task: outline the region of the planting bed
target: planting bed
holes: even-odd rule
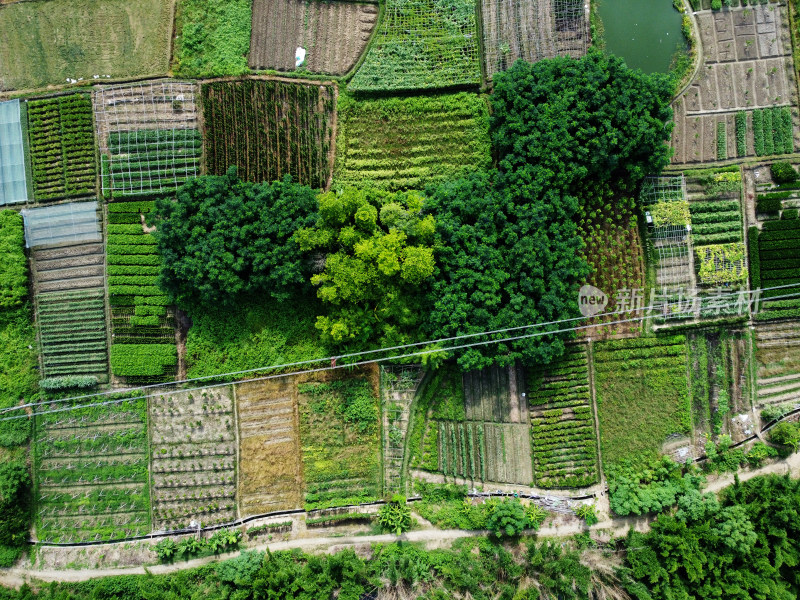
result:
[[[203,85],[202,91],[206,126],[205,133],[208,172],[212,174],[224,174],[231,165],[237,165],[239,177],[256,182],[277,180],[288,174],[297,181],[315,188],[325,188],[329,177],[332,159],[333,118],[336,90],[331,84],[300,84],[266,80],[246,80],[233,82],[216,82]]]
[[[34,458],[36,482],[36,536],[40,541],[61,542],[96,541],[143,535],[150,532],[150,498],[148,490],[147,411],[143,399],[121,403],[38,416],[34,441]]]
[[[381,384],[383,449],[384,495],[406,492],[403,477],[403,468],[405,445],[410,419],[410,409],[425,373],[421,366],[417,365],[381,366]]]
[[[383,17],[364,61],[349,84],[350,89],[357,92],[369,92],[442,88],[471,84],[477,87],[481,82],[481,73],[474,2],[467,0],[386,0]]]
[[[187,528],[193,519],[205,526],[235,521],[237,515],[236,502],[236,441],[232,389],[216,387],[212,389],[189,392],[154,394],[149,401],[150,432],[152,444],[151,466],[152,482],[153,528],[166,530]]]
[[[202,142],[198,127],[198,115],[195,100],[196,87],[195,83],[165,80],[96,88],[94,96],[94,105],[101,156],[102,188],[105,195],[132,195],[173,190],[189,178],[199,175]]]
[[[748,336],[741,331],[723,330],[707,330],[689,335],[690,363],[690,382],[692,398],[692,416],[695,451],[694,457],[703,455],[706,441],[721,434],[728,434],[736,441],[740,441],[753,434],[750,398],[750,383],[749,374],[751,355]]]
[[[35,197],[38,201],[93,194],[95,189],[95,155],[91,95],[83,93],[27,102],[28,125]]]
[[[666,438],[671,434],[688,433],[691,428],[691,411],[689,391],[687,385],[687,348],[684,336],[667,336],[652,338],[625,339],[595,344],[593,360],[603,462],[614,462],[627,458],[643,458],[659,451]]]
[[[791,45],[786,7],[774,4],[759,4],[754,6],[727,9],[723,11],[702,11],[697,14],[704,53],[704,63],[694,81],[674,103],[675,121],[672,144],[675,149],[674,163],[708,162],[745,155],[778,154],[794,151],[794,136],[798,123],[798,111],[792,107],[796,86],[791,56]],[[763,135],[778,138],[780,143],[773,146],[770,142],[765,149],[759,142],[762,138],[764,114],[772,122],[775,113],[782,126],[773,134],[771,127]],[[766,107],[790,107],[777,111],[752,110]]]
[[[82,203],[76,206],[88,208],[82,212],[61,214],[72,205],[62,205],[25,211],[26,229],[26,240],[33,249],[31,254],[35,287],[36,322],[38,327],[43,378],[67,375],[94,375],[101,381],[108,381],[108,355],[106,325],[105,274],[102,239],[99,228],[96,203]],[[53,242],[62,244],[54,247]]]
[[[528,423],[527,405],[520,396],[522,389],[521,375],[515,366],[503,367],[494,366],[478,371],[464,373],[463,380],[466,419],[472,421],[486,421],[504,423]]]
[[[368,184],[391,190],[416,189],[474,170],[488,167],[491,163],[488,130],[488,107],[483,97],[467,93],[420,97],[405,97],[359,100],[340,94],[335,182],[345,186],[361,186]]]
[[[299,437],[296,385],[295,377],[286,377],[259,382],[245,383],[235,385],[239,437],[240,469],[238,494],[241,515],[246,516],[302,507],[302,468]]]
[[[758,406],[777,405],[788,403],[797,404],[800,397],[800,321],[787,320],[768,323],[756,324],[755,335],[757,370],[757,393],[756,402]]]
[[[595,424],[589,382],[588,352],[586,346],[575,346],[569,348],[564,357],[545,369],[529,369],[527,373],[528,397],[530,412],[535,486],[547,488],[584,487],[596,483],[598,474]]]
[[[378,499],[381,495],[381,476],[379,402],[370,383],[366,379],[352,377],[328,382],[309,382],[298,385],[298,399],[301,451],[304,481],[304,503],[307,510],[362,503]]]
[[[111,307],[112,327],[111,372],[130,384],[156,382],[171,379],[176,375],[177,353],[175,342],[175,318],[167,297],[157,285],[160,260],[154,238],[144,230],[143,218],[153,207],[153,200],[140,200],[131,202],[113,202],[108,205],[109,218],[107,251],[109,300]]]
[[[254,0],[253,7],[249,64],[252,69],[273,69],[281,71],[292,71],[296,69],[295,48],[302,47],[308,52],[302,69],[317,73],[342,75],[350,71],[366,48],[378,19],[378,5],[345,2],[335,2],[296,0]]]
[[[779,318],[797,318],[800,314],[800,244],[800,220],[788,211],[784,211],[782,220],[769,220],[763,223],[759,232],[753,230],[749,238],[752,276],[752,288],[782,288],[765,291],[761,295],[760,313],[755,317],[760,320],[769,320]],[[780,297],[794,294],[794,297]]]
[[[480,0],[482,24],[485,71],[489,80],[495,73],[507,69],[518,59],[534,62],[556,56],[571,56],[577,59],[585,54],[590,42],[589,11],[583,0],[533,0],[526,2],[509,2],[502,0]]]

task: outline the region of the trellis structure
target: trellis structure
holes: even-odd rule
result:
[[[570,56],[577,59],[586,54],[590,42],[589,5],[585,0],[481,0],[481,9],[483,29],[483,40],[486,76],[490,80],[496,72],[505,70],[520,58],[532,62],[557,56]]]
[[[95,88],[94,105],[100,149],[103,154],[101,160],[103,193],[124,195],[154,193],[173,190],[189,178],[199,175],[202,144],[195,101],[197,87],[194,83],[168,80]]]
[[[26,202],[28,198],[27,181],[25,169],[25,158],[19,100],[0,102],[0,206]]]

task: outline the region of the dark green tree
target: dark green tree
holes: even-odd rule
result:
[[[160,284],[179,303],[194,301],[210,304],[230,304],[244,293],[263,293],[284,301],[304,285],[310,272],[305,255],[291,238],[297,230],[312,225],[316,219],[316,194],[311,188],[293,183],[288,176],[281,181],[257,184],[238,180],[235,167],[231,167],[225,176],[208,176],[191,179],[178,190],[176,197],[159,199],[148,223],[157,227],[155,234],[162,260]]]
[[[9,567],[19,556],[29,537],[30,521],[30,496],[31,482],[27,467],[23,462],[18,460],[5,462],[0,465],[0,567]]]
[[[489,515],[487,522],[487,529],[498,538],[506,537],[511,538],[519,535],[529,524],[524,508],[518,499],[507,498],[497,503]]]

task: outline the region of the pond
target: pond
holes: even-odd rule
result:
[[[672,58],[678,48],[686,48],[686,43],[681,30],[682,16],[673,6],[670,0],[594,0],[598,3],[597,12],[603,23],[605,43],[607,51],[623,58],[630,68],[638,68],[647,73],[660,72],[664,73],[668,72]]]

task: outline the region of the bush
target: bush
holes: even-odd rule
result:
[[[740,157],[745,156],[746,150],[747,114],[743,111],[736,112],[736,128],[737,155]]]
[[[767,199],[759,200],[757,204],[757,212],[761,213],[770,214],[778,213],[782,207],[782,200],[775,198],[769,198]]]
[[[89,389],[97,386],[98,380],[96,376],[63,376],[44,379],[39,382],[40,388],[46,391],[50,392],[73,389]]]
[[[790,163],[785,161],[782,161],[771,164],[771,173],[773,181],[778,184],[794,182],[798,180],[798,173]]]
[[[21,461],[13,461],[0,464],[0,549],[20,549],[24,547],[29,537],[31,481],[26,465]],[[5,562],[16,559],[19,555],[19,551],[3,550],[0,554]]]
[[[726,121],[720,121],[717,125],[717,160],[724,160],[728,158],[727,153],[727,136]]]
[[[761,289],[761,283],[760,255],[759,250],[759,231],[757,226],[751,226],[748,230],[748,247],[750,267],[750,271],[751,285],[752,289]]]
[[[411,510],[406,501],[405,497],[401,495],[395,495],[390,501],[380,508],[378,515],[378,522],[384,531],[388,531],[396,535],[400,535],[410,529],[411,525]]]
[[[769,439],[774,443],[781,446],[792,452],[797,452],[800,446],[800,424],[796,423],[791,423],[784,421],[775,426],[769,433]]]
[[[722,4],[721,0],[712,0],[711,5],[711,9],[716,11],[721,10],[722,6]]]
[[[496,504],[487,521],[487,529],[495,536],[499,538],[506,537],[512,538],[517,536],[528,526],[528,519],[526,515],[525,510],[519,500],[515,498],[506,498]]]
[[[797,220],[799,212],[798,209],[784,209],[781,214],[781,220]]]

